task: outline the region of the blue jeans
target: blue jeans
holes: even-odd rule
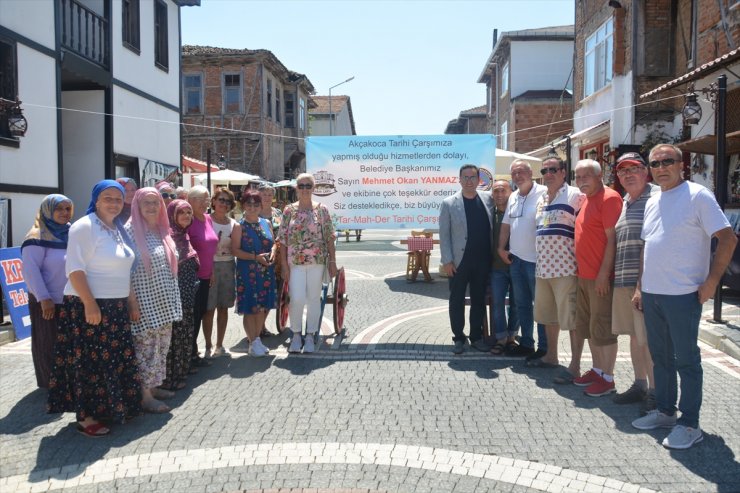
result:
[[[677,372],[681,380],[681,393],[678,408],[681,412],[681,416],[676,423],[697,429],[702,399],[703,374],[700,351],[697,345],[698,333],[702,307],[696,292],[684,295],[661,295],[642,292],[642,301],[649,349],[654,363],[655,393],[658,411],[671,416],[675,413],[678,389]]]
[[[518,316],[516,310],[515,297],[512,286],[510,273],[508,269],[503,270],[497,269],[492,269],[490,282],[492,298],[490,324],[491,332],[497,340],[515,336],[519,329]],[[507,310],[505,304],[507,292],[509,296],[509,306]],[[508,313],[508,323],[507,320],[507,311]]]
[[[513,260],[509,268],[516,305],[518,318],[521,328],[521,334],[520,345],[525,347],[534,349],[533,328],[534,324],[533,305],[535,293],[535,271],[536,263],[525,261],[513,255]],[[537,324],[538,334],[538,350],[547,351],[547,342],[545,330],[545,326],[541,324]]]
[[[486,317],[485,298],[486,285],[488,277],[487,260],[483,263],[474,261],[465,256],[453,276],[448,278],[450,291],[450,295],[448,308],[451,327],[453,334],[453,341],[466,340],[463,330],[465,323],[465,295],[468,288],[471,302],[470,315],[469,313],[470,333],[469,339],[472,343],[482,338],[482,328],[485,315]]]

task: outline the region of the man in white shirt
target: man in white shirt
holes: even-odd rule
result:
[[[649,160],[652,177],[662,191],[651,197],[646,204],[642,235],[644,243],[640,290],[632,299],[636,307],[643,310],[647,330],[648,342],[654,366],[657,408],[631,424],[638,429],[672,428],[671,433],[662,442],[665,448],[686,449],[703,439],[699,425],[703,380],[700,351],[697,345],[698,332],[703,303],[713,295],[733,255],[737,239],[727,219],[711,193],[701,185],[684,181],[682,151],[673,145],[659,144],[651,150]],[[681,382],[680,400],[678,406],[682,416],[677,420],[676,405],[678,390],[677,371]],[[713,259],[710,252],[712,236],[718,239],[717,246]]]
[[[515,160],[510,167],[512,179],[518,190],[510,195],[499,234],[498,254],[504,262],[510,265],[510,272],[521,330],[520,345],[507,344],[506,354],[512,356],[526,356],[529,360],[540,358],[547,353],[547,340],[544,326],[538,323],[538,350],[534,348],[533,328],[534,322],[533,305],[535,294],[535,272],[537,255],[535,246],[536,228],[536,205],[541,196],[546,192],[547,188],[533,181],[531,165],[523,160]],[[510,247],[507,251],[507,241]]]

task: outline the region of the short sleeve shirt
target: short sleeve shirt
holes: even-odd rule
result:
[[[536,223],[537,228],[536,237],[537,258],[535,275],[539,278],[556,278],[577,275],[577,269],[575,251],[575,226],[576,216],[580,209],[585,198],[578,188],[570,186],[564,183],[557,193],[553,201],[548,203],[548,192],[544,193],[537,202]]]
[[[547,187],[535,182],[526,196],[522,196],[518,191],[511,194],[507,203],[507,207],[502,223],[510,225],[509,251],[514,255],[528,262],[535,263],[537,255],[535,244],[536,230],[535,216],[537,203],[542,194],[546,192]]]
[[[280,243],[287,246],[287,259],[292,265],[325,264],[325,259],[328,255],[328,242],[334,241],[334,229],[328,209],[323,204],[308,210],[303,210],[289,204],[285,209],[283,215],[283,223],[279,231],[279,238]]]
[[[631,203],[629,194],[625,195],[622,211],[615,228],[616,234],[616,250],[614,287],[636,287],[638,279],[640,266],[640,257],[642,246],[641,234],[646,203],[652,195],[659,192],[660,188],[652,184],[648,183],[640,196]]]
[[[576,258],[579,278],[592,280],[596,279],[603,260],[607,241],[605,230],[615,227],[622,209],[622,199],[618,193],[610,188],[605,187],[595,195],[586,198],[580,212],[577,217],[575,232]]]
[[[709,273],[711,237],[717,232],[731,225],[717,203],[711,192],[701,185],[691,182],[685,182],[670,190],[661,192],[649,198],[645,208],[645,217],[642,229],[642,238],[644,242],[644,266],[640,288],[646,293],[669,295],[683,295],[698,291],[699,286],[704,283]]]

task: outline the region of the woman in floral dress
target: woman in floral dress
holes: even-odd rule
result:
[[[281,274],[284,281],[289,283],[290,305],[289,311],[290,327],[293,334],[288,352],[299,353],[303,344],[303,353],[312,353],[315,349],[314,336],[318,330],[320,321],[320,301],[323,276],[326,268],[331,277],[335,276],[337,271],[335,258],[334,229],[328,209],[324,205],[312,202],[312,193],[314,186],[314,179],[311,174],[303,173],[296,178],[298,201],[285,207],[278,239],[281,245]],[[306,336],[305,344],[302,339],[303,311],[307,305]]]
[[[174,321],[172,327],[172,336],[166,362],[166,378],[161,387],[172,391],[184,388],[187,376],[191,369],[191,358],[194,327],[193,309],[195,296],[199,282],[197,275],[199,264],[198,255],[192,247],[187,231],[192,221],[193,210],[188,202],[177,198],[169,204],[167,209],[170,226],[170,235],[176,245],[178,256],[178,282],[180,298],[182,309],[182,321]]]
[[[237,313],[243,315],[243,325],[250,344],[249,354],[255,356],[265,356],[269,351],[261,341],[260,336],[268,311],[275,307],[276,293],[274,266],[276,248],[271,225],[266,219],[258,217],[262,205],[260,195],[254,192],[244,192],[240,199],[244,213],[241,222],[235,226],[232,235],[232,253],[237,257],[237,273],[236,277],[237,297]]]
[[[169,234],[169,224],[163,198],[154,187],[146,187],[138,190],[134,195],[131,218],[125,229],[134,242],[137,260],[131,275],[136,304],[132,303],[140,312],[140,318],[131,325],[142,388],[142,406],[145,412],[156,413],[170,412],[170,408],[160,400],[175,396],[172,391],[160,388],[166,376],[166,360],[169,349],[173,322],[182,320],[182,314],[177,275],[178,262],[175,244]]]
[[[70,227],[65,268],[69,280],[65,286],[63,305],[59,313],[59,331],[55,347],[55,359],[49,383],[48,408],[49,413],[76,412],[77,430],[89,437],[99,437],[110,433],[110,429],[99,421],[105,418],[122,423],[125,419],[141,414],[141,390],[129,321],[138,319],[138,310],[128,310],[131,301],[130,270],[135,258],[121,225],[117,218],[123,208],[124,188],[114,180],[104,180],[95,185],[86,215]]]

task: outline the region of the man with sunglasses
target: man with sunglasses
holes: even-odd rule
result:
[[[499,235],[498,254],[505,263],[509,265],[521,331],[520,346],[513,343],[507,344],[506,355],[518,357],[524,356],[531,360],[544,356],[547,351],[547,342],[544,325],[538,324],[538,341],[539,347],[536,352],[533,334],[534,323],[533,304],[535,294],[535,275],[537,254],[535,245],[536,229],[535,219],[537,202],[546,191],[547,187],[533,182],[531,165],[523,160],[515,160],[510,167],[512,180],[518,190],[510,195]]]
[[[478,167],[472,164],[465,164],[460,169],[459,176],[461,190],[452,196],[445,198],[440,209],[439,226],[441,262],[449,280],[450,293],[449,302],[449,314],[454,344],[453,354],[463,354],[466,337],[463,332],[465,323],[465,291],[469,287],[471,306],[469,318],[470,328],[469,341],[474,349],[487,352],[491,349],[483,339],[482,327],[485,315],[485,293],[490,265],[491,247],[492,202],[490,193],[477,190],[480,180]]]
[[[537,252],[534,315],[536,321],[545,325],[548,344],[547,353],[540,358],[530,360],[525,365],[531,367],[558,368],[559,364],[557,343],[560,330],[569,331],[575,330],[575,322],[577,279],[574,230],[576,217],[584,200],[584,196],[577,187],[567,185],[565,163],[558,157],[550,157],[543,161],[541,171],[544,184],[548,189],[540,198],[537,204],[536,219],[536,248]],[[574,362],[579,364],[582,341],[580,348],[573,348],[575,340],[571,333],[571,346],[573,355],[578,355]],[[572,364],[569,370],[576,375],[580,369]]]
[[[649,156],[651,175],[662,191],[647,201],[641,236],[644,243],[640,289],[633,299],[635,306],[643,310],[647,331],[648,343],[654,364],[657,409],[631,423],[637,429],[673,428],[662,443],[665,448],[687,449],[704,438],[699,427],[703,380],[700,351],[697,345],[698,332],[703,304],[713,295],[732,257],[737,241],[730,224],[711,193],[704,186],[683,180],[682,151],[673,145],[659,144],[652,149]],[[679,406],[681,417],[677,419],[676,404],[678,389],[676,372],[680,376],[681,388]],[[711,256],[711,241],[713,237],[718,239],[715,254]]]
[[[614,288],[612,302],[612,333],[616,335],[630,335],[630,354],[635,379],[631,387],[624,392],[616,394],[612,400],[617,404],[642,403],[642,415],[655,408],[653,366],[647,342],[647,337],[643,314],[633,306],[632,301],[639,279],[640,259],[642,248],[641,233],[644,217],[645,205],[650,197],[659,192],[659,187],[648,182],[649,177],[646,163],[640,154],[635,152],[628,152],[619,157],[616,164],[616,174],[626,193],[623,198],[623,208],[616,225],[616,251]]]

